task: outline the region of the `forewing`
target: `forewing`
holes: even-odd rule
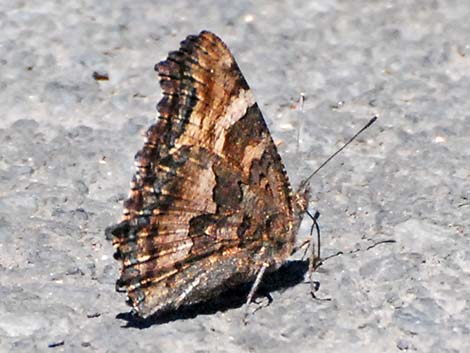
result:
[[[122,223],[108,229],[117,250],[115,255],[122,263],[122,273],[117,285],[126,290],[130,303],[141,316],[199,301],[215,294],[228,286],[252,279],[260,265],[272,256],[279,261],[285,258],[293,239],[291,191],[276,148],[250,90],[230,52],[223,42],[211,32],[201,32],[200,36],[189,36],[181,44],[180,50],[169,54],[168,59],[156,65],[164,97],[158,104],[159,118],[157,123],[149,128],[144,146],[136,155],[137,170],[132,180],[130,196],[125,203]]]

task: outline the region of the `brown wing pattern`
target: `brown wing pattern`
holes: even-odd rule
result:
[[[159,114],[158,122],[149,128],[144,146],[136,155],[136,172],[131,183],[131,192],[125,203],[122,222],[108,229],[117,250],[114,256],[122,262],[122,274],[116,285],[127,291],[129,303],[142,317],[158,312],[205,299],[232,285],[253,279],[260,266],[267,261],[275,269],[290,255],[303,207],[296,208],[284,169],[261,113],[231,53],[222,41],[212,33],[205,31],[196,36],[187,36],[177,52],[171,52],[166,60],[156,65],[163,93],[163,97],[157,107]]]

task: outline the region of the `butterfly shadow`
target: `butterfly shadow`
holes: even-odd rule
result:
[[[247,296],[250,290],[252,283],[247,283],[233,288],[224,292],[218,296],[209,300],[200,303],[184,306],[175,311],[171,311],[150,316],[144,319],[139,317],[131,312],[121,313],[115,317],[126,321],[124,328],[135,328],[144,329],[154,325],[158,325],[168,323],[174,321],[194,318],[200,315],[209,315],[218,312],[223,312],[235,308],[239,308],[245,304]],[[270,303],[272,299],[269,293],[277,291],[281,291],[294,286],[304,281],[304,276],[309,267],[308,261],[298,260],[294,260],[286,263],[277,270],[264,276],[261,284],[257,292],[257,297],[267,297]]]

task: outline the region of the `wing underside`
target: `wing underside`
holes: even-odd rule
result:
[[[234,284],[251,280],[262,262],[284,260],[294,240],[291,190],[278,153],[251,92],[229,50],[221,40],[210,32],[201,32],[200,36],[189,36],[182,42],[180,50],[170,53],[166,60],[156,65],[164,97],[158,104],[159,120],[149,128],[144,146],[136,155],[136,171],[131,184],[131,192],[124,206],[124,214],[121,223],[108,229],[117,249],[115,257],[122,262],[122,273],[117,285],[127,291],[130,304],[142,316],[202,300]]]

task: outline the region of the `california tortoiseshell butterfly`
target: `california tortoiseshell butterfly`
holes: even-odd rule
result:
[[[237,284],[260,279],[265,271],[273,271],[285,262],[292,252],[300,222],[307,206],[307,193],[305,189],[293,193],[276,147],[252,93],[230,51],[220,38],[206,30],[195,36],[189,36],[182,42],[179,50],[168,54],[168,58],[155,66],[164,96],[158,104],[159,120],[148,129],[144,146],[136,155],[136,171],[131,183],[131,192],[125,203],[122,221],[106,230],[117,250],[115,256],[121,263],[122,271],[116,287],[127,292],[128,302],[139,316],[144,317],[208,299]]]

